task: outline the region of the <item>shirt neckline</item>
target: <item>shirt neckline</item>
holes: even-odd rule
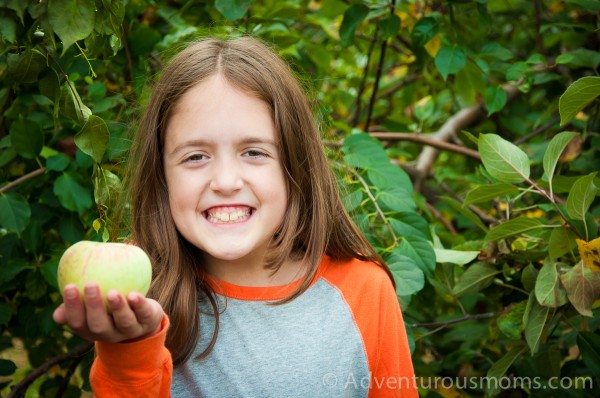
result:
[[[244,300],[259,301],[280,300],[288,297],[301,285],[303,278],[298,279],[288,284],[273,286],[246,286],[233,284],[204,273],[202,276],[203,279],[216,294],[230,298]],[[320,263],[315,277],[310,286],[312,286],[320,277],[330,262],[328,256],[324,256]]]

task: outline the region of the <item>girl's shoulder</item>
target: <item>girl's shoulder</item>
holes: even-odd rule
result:
[[[322,277],[343,291],[351,290],[364,292],[365,290],[378,291],[382,290],[389,291],[394,291],[392,281],[387,271],[380,265],[374,262],[361,260],[356,258],[345,260],[337,260],[326,258],[323,263]]]

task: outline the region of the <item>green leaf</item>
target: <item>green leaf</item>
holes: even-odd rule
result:
[[[15,20],[11,18],[4,16],[0,16],[0,38],[3,38],[10,43],[14,43],[16,39],[17,31],[17,24]]]
[[[479,138],[479,150],[485,169],[489,172],[491,176],[502,182],[511,183],[519,183],[529,178],[530,172],[529,160],[526,154],[518,147],[495,134],[482,134]]]
[[[523,317],[526,307],[527,302],[525,301],[510,304],[496,320],[497,325],[502,333],[511,339],[516,340],[521,340],[521,332],[524,328],[523,321]]]
[[[354,35],[357,28],[365,19],[369,12],[369,7],[363,4],[353,4],[348,7],[344,13],[343,19],[340,28],[340,37],[342,45],[346,46],[351,44],[353,41]]]
[[[69,210],[74,211],[81,215],[91,207],[92,203],[92,198],[91,193],[73,174],[65,173],[62,176],[58,177],[54,184],[54,194],[58,197],[59,201],[63,207]]]
[[[0,194],[0,225],[7,230],[11,232],[15,232],[19,236],[25,229],[30,221],[31,211],[28,201],[24,197],[17,193],[10,192],[5,194]]]
[[[439,25],[435,18],[429,17],[423,17],[415,24],[412,30],[411,35],[413,43],[416,47],[423,47],[432,39],[438,34],[439,30]]]
[[[555,308],[566,304],[567,300],[566,292],[560,283],[560,280],[557,268],[557,264],[548,258],[539,273],[535,287],[535,295],[539,304],[543,306]]]
[[[109,138],[109,131],[107,126],[103,119],[94,115],[90,115],[82,129],[75,137],[75,143],[79,149],[94,159],[97,163],[101,163],[105,152],[108,146]]]
[[[551,188],[554,175],[554,172],[559,159],[564,150],[573,138],[580,135],[579,133],[566,131],[558,134],[552,138],[544,154],[543,161],[543,165],[544,171],[548,179],[548,182]]]
[[[528,264],[523,270],[521,276],[521,281],[525,289],[530,292],[535,289],[535,283],[537,279],[539,272],[532,264]]]
[[[435,64],[438,70],[442,75],[444,80],[446,80],[449,74],[454,74],[463,69],[466,64],[467,59],[464,51],[456,44],[450,45],[452,46],[445,45],[440,48],[435,58]]]
[[[541,306],[537,301],[533,292],[529,297],[524,315],[523,322],[525,326],[525,338],[530,349],[532,357],[538,350],[540,341],[548,316],[550,308],[545,306]]]
[[[515,186],[511,184],[505,183],[498,183],[496,184],[486,185],[482,185],[475,188],[467,193],[463,206],[467,206],[474,203],[488,202],[499,197],[507,196],[512,195],[519,193],[519,189]]]
[[[41,265],[40,269],[40,273],[41,271],[42,276],[48,284],[58,289],[57,272],[58,270],[59,260],[55,258],[52,258]]]
[[[480,94],[484,93],[486,88],[486,84],[480,67],[472,60],[467,60],[465,67],[457,73],[455,81],[455,86],[458,94],[469,104],[474,104]]]
[[[395,253],[386,261],[393,275],[396,285],[396,292],[398,296],[408,296],[419,292],[424,286],[424,275],[421,269],[417,265],[413,259],[404,255]]]
[[[401,236],[417,236],[425,239],[429,239],[429,224],[422,216],[417,213],[411,212],[401,212],[393,215],[388,220],[395,233]]]
[[[510,367],[519,356],[527,349],[524,345],[516,344],[502,357],[496,362],[491,366],[486,375],[488,379],[493,380],[502,380],[502,379]],[[491,396],[497,395],[500,391],[499,383],[487,383],[487,393]]]
[[[569,86],[565,92],[560,96],[559,103],[560,124],[561,126],[569,121],[580,111],[600,94],[600,77],[596,76],[588,76],[579,79]]]
[[[361,133],[351,135],[346,138],[341,148],[345,155],[344,158],[346,162],[350,165],[365,169],[379,165],[387,165],[383,167],[389,165],[400,168],[391,164],[387,155],[382,146],[381,142],[368,134]]]
[[[0,285],[11,281],[20,273],[28,268],[26,264],[18,263],[19,264],[11,263],[2,265],[2,272],[0,272]]]
[[[398,32],[400,28],[401,22],[399,17],[395,14],[389,14],[378,22],[383,40],[393,38]]]
[[[479,292],[487,287],[493,282],[494,276],[502,272],[486,262],[478,262],[467,268],[453,288],[453,294],[458,297]]]
[[[485,103],[488,113],[487,112],[488,117],[493,114],[503,109],[506,104],[507,100],[507,96],[505,90],[500,86],[491,86],[486,89],[484,99],[485,97]]]
[[[60,105],[60,109],[64,114],[82,125],[84,125],[89,117],[92,113],[90,109],[83,103],[79,95],[75,89],[74,84],[68,81],[63,84],[61,90]]]
[[[63,56],[69,47],[77,41],[85,39],[93,32],[95,21],[95,2],[92,0],[48,0],[48,20],[52,28],[62,41],[63,45]]]
[[[390,210],[396,212],[416,212],[416,205],[412,197],[403,188],[397,187],[393,187],[391,188],[387,188],[383,190],[378,194],[377,199],[386,209],[384,210]]]
[[[94,195],[95,203],[110,208],[116,204],[118,195],[122,190],[121,181],[117,175],[108,170],[103,169],[99,169],[101,174],[94,179]]]
[[[238,19],[243,17],[246,13],[251,4],[251,0],[215,0],[215,8],[224,16],[229,20],[234,21]]]
[[[548,244],[549,256],[552,258],[558,258],[568,253],[577,246],[576,241],[577,237],[573,231],[568,228],[563,227],[553,229],[549,239]]]
[[[480,253],[479,251],[465,251],[444,249],[434,248],[437,263],[450,263],[454,264],[463,265],[467,264],[477,258]]]
[[[594,302],[600,295],[600,273],[594,272],[589,268],[584,265],[583,261],[580,261],[570,270],[559,277],[566,291],[567,297],[575,309],[584,316],[593,317],[592,306]]]
[[[30,120],[16,120],[11,126],[9,133],[12,147],[21,157],[28,159],[34,159],[42,150],[44,143],[44,138],[40,126],[36,123]]]
[[[498,225],[492,229],[486,234],[485,239],[486,242],[497,241],[516,235],[522,234],[533,230],[546,227],[542,222],[537,219],[521,216]]]
[[[368,168],[367,175],[372,184],[378,188],[384,190],[390,188],[396,188],[403,191],[405,195],[412,198],[413,190],[412,182],[407,173],[398,166],[390,163],[386,155],[380,164],[379,162]]]
[[[600,376],[600,337],[596,333],[584,331],[580,331],[577,337],[577,343],[583,359],[588,371],[596,377]]]
[[[8,53],[6,57],[6,61],[11,79],[20,83],[33,83],[37,81],[38,77],[43,70],[47,68],[47,61],[45,57],[35,50],[29,50],[19,54]]]
[[[569,3],[574,4],[587,10],[587,11],[596,12],[600,11],[600,2],[597,0],[563,0],[567,3]]]
[[[417,236],[402,236],[400,246],[395,253],[407,256],[413,260],[423,272],[426,275],[430,275],[435,269],[436,264],[435,253],[430,242]]]
[[[595,198],[597,188],[594,183],[594,179],[597,173],[597,171],[576,180],[567,198],[567,212],[570,217],[579,220],[583,220],[588,210]]]
[[[347,212],[352,212],[359,207],[363,199],[364,195],[362,189],[357,189],[352,192],[341,197],[342,201]]]
[[[68,166],[72,160],[68,156],[63,153],[56,154],[57,155],[50,157],[46,160],[46,164],[47,170],[56,171],[60,172],[65,170]]]

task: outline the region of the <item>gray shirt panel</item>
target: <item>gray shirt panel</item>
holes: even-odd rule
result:
[[[309,397],[367,397],[369,384],[369,370],[363,341],[350,310],[339,290],[323,279],[319,280],[294,301],[281,305],[270,305],[265,301],[249,301],[218,296],[221,312],[219,334],[214,348],[204,360],[193,359],[201,352],[211,339],[214,326],[214,317],[201,314],[201,339],[193,358],[174,369],[171,392],[174,398],[203,397],[217,398],[252,397],[262,398]],[[206,313],[210,306],[206,303],[201,303],[202,312]]]

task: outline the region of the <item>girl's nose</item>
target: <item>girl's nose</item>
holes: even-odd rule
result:
[[[210,189],[221,194],[229,194],[237,191],[241,189],[243,185],[242,170],[240,165],[233,161],[228,162],[221,162],[218,166],[214,168],[214,172],[210,184]]]

